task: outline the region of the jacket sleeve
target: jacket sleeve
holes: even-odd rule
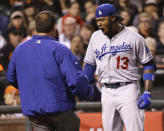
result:
[[[7,72],[6,76],[8,81],[15,87],[18,88],[17,80],[16,71],[16,66],[15,61],[16,63],[15,58],[14,52],[11,59],[12,60],[10,60]]]
[[[89,86],[89,84],[88,80],[81,67],[81,65],[79,61],[77,59],[71,52],[70,50],[66,48],[66,50],[64,47],[64,50],[60,50],[60,53],[59,51],[57,56],[56,54],[57,61],[58,61],[61,72],[65,79],[68,86],[69,86],[76,96],[77,96],[81,99],[90,99],[90,98],[94,93],[92,87]],[[57,55],[57,52],[56,53]]]

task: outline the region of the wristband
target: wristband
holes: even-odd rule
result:
[[[155,81],[155,74],[153,73],[146,73],[144,74],[143,75],[143,80],[150,80]]]

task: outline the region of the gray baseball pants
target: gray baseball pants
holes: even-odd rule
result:
[[[126,129],[126,131],[144,131],[144,110],[140,110],[137,105],[138,101],[138,100],[140,97],[140,88],[139,83],[138,81],[133,83],[125,85],[115,89],[114,88],[110,88],[103,86],[102,89],[102,96],[101,100],[102,104],[102,115],[103,125],[104,131],[122,131],[124,125]]]

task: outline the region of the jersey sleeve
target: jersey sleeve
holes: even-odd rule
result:
[[[93,43],[94,45],[93,40],[93,36],[94,38],[93,34],[92,36],[89,43],[86,53],[84,60],[84,62],[89,64],[93,66],[96,66],[95,58],[94,54]]]
[[[139,43],[137,44],[138,48],[137,46],[138,52],[138,58],[140,63],[143,64],[147,63],[148,62],[152,59],[153,59],[153,57],[148,47],[147,46],[145,41],[143,37],[142,36],[139,40]]]

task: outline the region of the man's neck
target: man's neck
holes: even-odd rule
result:
[[[37,32],[36,35],[45,36],[49,36],[54,37],[54,33],[53,32],[47,33],[45,33]]]
[[[107,35],[110,39],[115,35],[122,31],[124,28],[125,27],[121,24],[118,24],[115,28],[114,26],[112,30],[114,31],[108,33]]]

